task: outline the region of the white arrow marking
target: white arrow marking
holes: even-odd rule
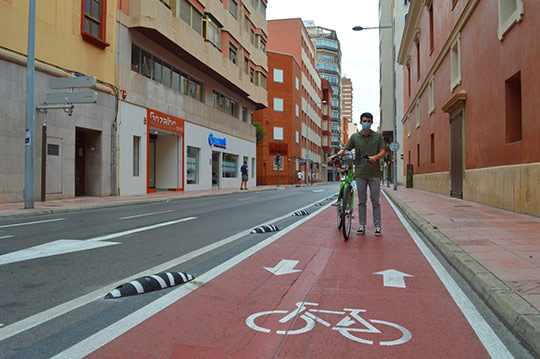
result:
[[[404,277],[415,277],[411,275],[392,269],[388,270],[372,273],[383,276],[383,284],[385,287],[389,287],[406,288]]]
[[[37,221],[22,223],[15,224],[5,225],[0,226],[0,228],[6,228],[20,226],[36,224],[43,223],[59,221],[62,221],[66,219],[64,218],[57,218],[59,219],[54,219]]]
[[[321,192],[326,191],[324,189],[321,189],[317,190],[312,190],[312,192]]]
[[[196,217],[189,217],[181,219],[162,223],[111,234],[84,240],[73,240],[63,239],[44,244],[21,250],[5,254],[0,256],[0,265],[50,256],[61,254],[92,249],[118,244],[120,242],[104,242],[107,240],[125,236],[144,231],[196,219]]]
[[[300,272],[302,270],[296,269],[293,268],[298,264],[299,261],[295,260],[287,260],[283,259],[274,267],[273,268],[269,267],[262,267],[265,269],[276,275],[281,275],[288,274],[296,272]]]

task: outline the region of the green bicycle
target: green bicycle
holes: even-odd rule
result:
[[[354,188],[353,184],[354,182],[353,175],[354,163],[363,159],[369,160],[369,156],[367,154],[356,159],[350,158],[336,157],[335,164],[339,169],[346,160],[346,165],[347,175],[341,183],[337,204],[337,223],[338,229],[341,229],[345,241],[349,240],[354,209]]]

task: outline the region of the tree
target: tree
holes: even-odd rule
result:
[[[259,123],[258,122],[254,122],[254,125],[256,129],[256,139],[258,145],[264,138],[266,133],[266,129]]]

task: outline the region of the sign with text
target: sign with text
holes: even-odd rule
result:
[[[227,143],[226,138],[219,138],[210,133],[208,137],[208,141],[210,146],[226,149]]]
[[[154,127],[179,133],[184,133],[184,120],[168,115],[152,109],[147,109],[148,125]]]
[[[287,156],[288,154],[288,144],[286,143],[269,143],[269,154],[271,155],[275,155],[280,154],[278,155],[283,155]]]

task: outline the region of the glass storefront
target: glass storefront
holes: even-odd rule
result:
[[[186,175],[187,184],[199,184],[199,149],[195,147],[187,146],[187,158],[186,156],[187,164],[187,177]]]

